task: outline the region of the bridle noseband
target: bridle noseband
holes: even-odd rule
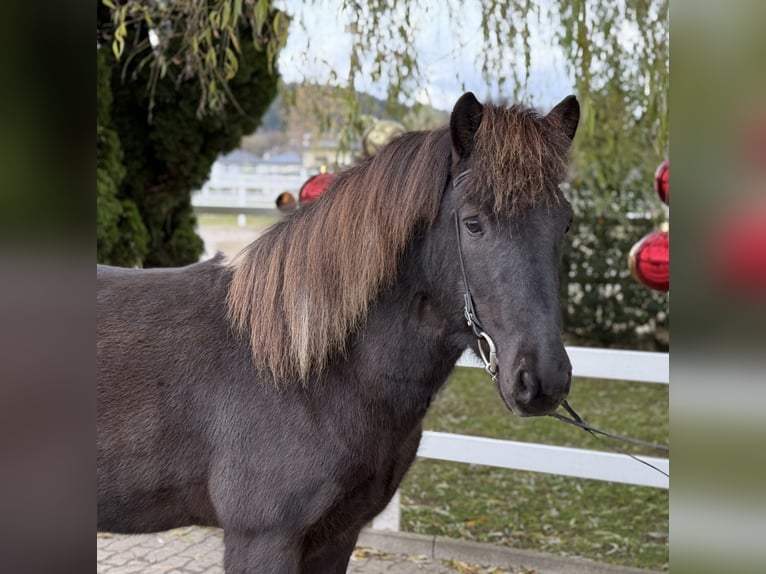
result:
[[[497,382],[498,366],[496,348],[494,341],[486,332],[478,318],[474,305],[463,259],[461,234],[458,215],[456,208],[453,213],[457,238],[459,259],[464,287],[464,315],[467,322],[477,339],[477,346],[486,371],[491,377],[493,381]],[[453,190],[466,180],[472,170],[468,169],[458,174],[453,180]],[[487,346],[489,350],[484,350],[483,343]]]

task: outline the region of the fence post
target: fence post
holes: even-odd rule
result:
[[[246,189],[244,186],[243,182],[239,181],[238,184],[238,202],[240,206],[246,206]],[[238,213],[238,227],[246,227],[246,215],[243,213]]]
[[[398,489],[385,509],[373,519],[372,528],[376,530],[381,530],[400,531],[400,492]]]

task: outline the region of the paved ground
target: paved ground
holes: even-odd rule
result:
[[[644,570],[602,563],[582,558],[560,556],[476,542],[408,533],[366,529],[360,534],[359,544],[350,562],[347,574],[616,574],[661,574]],[[149,535],[127,535],[97,534],[97,574],[223,574],[222,561],[223,549],[221,529],[188,527]]]
[[[130,574],[134,573],[169,574],[222,574],[222,534],[220,530],[211,528],[188,527],[150,535],[115,535],[103,533],[97,534],[97,574]],[[451,560],[432,559],[422,555],[407,555],[390,553],[359,547],[354,553],[348,569],[348,574],[381,574],[385,573],[408,574],[481,574],[519,572],[534,572],[529,570],[511,570],[502,568],[482,567]]]

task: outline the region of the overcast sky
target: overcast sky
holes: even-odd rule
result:
[[[411,5],[412,17],[417,27],[415,42],[416,57],[426,83],[416,98],[423,103],[428,103],[439,109],[450,110],[463,91],[462,84],[482,99],[497,99],[502,96],[511,97],[510,88],[503,94],[499,94],[497,82],[488,83],[481,77],[479,57],[482,38],[477,0],[464,2],[461,9],[462,19],[457,27],[450,22],[447,11],[439,0],[422,0]],[[291,24],[287,45],[280,55],[279,68],[285,82],[291,82],[306,79],[323,83],[330,77],[330,69],[334,68],[340,78],[346,78],[352,37],[344,29],[350,18],[341,11],[342,0],[321,0],[318,5],[308,6],[295,0],[285,0],[279,4],[297,20],[305,21],[310,30],[310,39],[297,21]],[[560,49],[555,44],[551,32],[543,29],[533,34],[532,68],[527,91],[530,99],[526,101],[544,109],[551,106],[573,91],[572,82],[565,71]],[[386,91],[385,79],[374,84],[369,79],[360,78],[356,88],[384,98]],[[523,61],[523,53],[510,47],[504,49],[503,60],[510,62],[506,72],[510,78],[511,61]]]

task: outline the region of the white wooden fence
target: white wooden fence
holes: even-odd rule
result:
[[[555,474],[668,489],[670,481],[667,477],[627,456],[615,453],[495,439],[430,431],[425,431],[417,455],[421,457],[449,461]],[[669,384],[669,354],[663,353],[567,347],[574,376],[665,384]],[[400,497],[398,491],[388,507],[373,520],[372,528],[399,531],[400,515]],[[459,366],[481,367],[479,359],[468,350],[458,361]],[[642,459],[669,474],[669,460],[641,455]],[[573,426],[573,432],[583,432]],[[620,429],[603,429],[618,432]],[[584,416],[587,421],[587,409]]]

